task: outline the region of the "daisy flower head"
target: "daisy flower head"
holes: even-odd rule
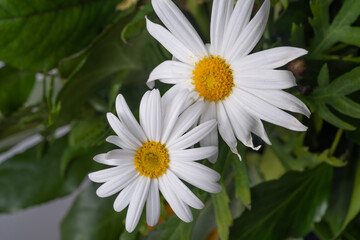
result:
[[[171,0],[152,0],[153,7],[157,15],[164,24],[166,28],[147,19],[147,28],[150,34],[158,41],[173,55],[173,60],[164,61],[152,71],[147,82],[149,87],[154,87],[154,80],[159,80],[164,83],[175,84],[164,96],[182,91],[190,91],[189,97],[197,102],[201,102],[204,106],[199,123],[212,119],[217,119],[219,133],[230,149],[240,157],[236,149],[238,139],[246,146],[256,150],[260,148],[254,146],[251,133],[258,135],[266,144],[271,144],[263,126],[262,120],[296,131],[306,131],[307,127],[302,124],[294,117],[283,110],[300,113],[310,117],[310,112],[301,100],[282,90],[296,86],[296,79],[290,71],[274,69],[284,65],[294,59],[306,54],[307,50],[291,47],[279,47],[250,54],[260,39],[265,29],[270,10],[270,0],[265,0],[255,16],[250,20],[254,0],[239,0],[234,7],[234,0],[213,0],[210,29],[210,44],[204,44],[200,37],[187,19]],[[200,142],[201,146],[218,146],[217,129],[215,130]],[[208,159],[215,163],[217,155]]]
[[[178,94],[170,100],[161,98],[158,90],[153,90],[145,93],[141,101],[139,114],[140,124],[135,119],[122,95],[118,95],[116,102],[116,109],[118,117],[111,113],[107,114],[109,124],[117,135],[108,137],[106,140],[120,148],[95,156],[94,161],[113,167],[88,174],[92,182],[103,183],[96,192],[99,197],[106,197],[119,193],[113,205],[114,209],[119,212],[129,205],[126,218],[126,230],[132,232],[138,223],[146,202],[146,220],[148,225],[153,226],[157,224],[160,214],[160,191],[178,217],[186,222],[192,221],[192,214],[189,206],[200,210],[204,205],[197,197],[180,179],[194,186],[211,193],[217,193],[221,191],[221,186],[216,182],[221,178],[217,172],[195,161],[210,157],[217,153],[217,148],[213,146],[187,149],[200,141],[216,127],[216,120],[210,120],[194,128],[190,128],[197,122],[203,107],[201,104],[194,104],[189,107],[187,93],[183,92]]]

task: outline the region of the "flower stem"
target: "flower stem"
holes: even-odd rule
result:
[[[335,138],[331,146],[329,154],[331,156],[333,155],[337,147],[342,135],[343,131],[343,129],[338,129],[337,133],[336,134]]]

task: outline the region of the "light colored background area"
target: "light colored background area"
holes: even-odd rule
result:
[[[69,208],[72,202],[74,197],[73,196],[61,199],[35,207],[10,215],[0,215],[0,240],[21,240],[25,239],[34,240],[60,240],[60,224],[61,220],[65,215]]]
[[[60,225],[61,221],[70,208],[72,203],[80,191],[86,187],[89,182],[85,180],[78,190],[69,196],[64,198],[58,199],[54,201],[34,207],[12,214],[0,214],[0,239],[3,240],[60,240]]]
[[[89,181],[85,180],[78,190],[69,196],[41,205],[29,208],[19,212],[11,214],[0,214],[0,240],[60,240],[60,225],[61,221],[71,207],[72,203],[80,191],[86,187]],[[34,134],[17,143],[17,144],[8,150],[0,154],[0,165],[10,158],[17,155],[38,144],[44,139],[40,134]],[[65,135],[70,131],[70,125],[66,125],[59,128],[55,131],[55,138],[59,138]],[[14,140],[23,139],[22,136],[17,136]],[[5,145],[0,142],[0,146]]]

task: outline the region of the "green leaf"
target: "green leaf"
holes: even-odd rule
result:
[[[359,221],[360,215],[358,215],[357,218],[352,221],[344,231],[337,239],[342,240],[355,240],[360,239],[360,225]]]
[[[154,44],[156,44],[144,30],[140,36],[133,39],[127,44],[121,40],[121,34],[126,23],[134,17],[135,12],[119,20],[119,22],[109,29],[103,38],[97,42],[97,44],[83,54],[87,55],[85,62],[77,72],[71,76],[67,83],[63,88],[59,95],[58,100],[62,102],[62,117],[71,118],[79,114],[84,103],[98,90],[105,87],[111,83],[117,83],[122,82],[128,79],[128,84],[132,85],[137,84],[136,94],[140,91],[147,89],[145,83],[149,73],[163,58]],[[122,87],[127,87],[124,83]]]
[[[241,163],[239,160],[237,156],[230,151],[229,152],[227,158],[231,158],[231,162],[233,166],[235,177],[235,193],[236,197],[240,197],[244,205],[249,208],[251,203],[250,181],[248,174],[247,166],[245,161],[244,159]]]
[[[92,118],[86,118],[88,119],[74,121],[72,125],[72,129],[69,135],[69,143],[70,147],[83,147],[85,148],[97,146],[105,141],[104,139],[107,137],[108,133],[107,131],[108,127],[105,114],[102,118],[97,116],[93,116]]]
[[[31,206],[46,202],[70,193],[77,188],[89,170],[89,164],[85,164],[89,161],[88,156],[83,157],[79,157],[72,164],[64,178],[61,175],[60,167],[61,163],[61,156],[68,145],[65,137],[56,141],[50,146],[40,144],[23,153],[5,161],[0,166],[0,212],[13,212]]]
[[[327,64],[324,64],[321,69],[318,77],[318,83],[320,87],[324,87],[328,85],[330,80],[328,66]]]
[[[97,240],[101,239],[112,240],[118,240],[121,233],[124,229],[124,225],[125,211],[118,213],[114,211],[113,207],[114,197],[104,198],[100,198],[95,194],[96,188],[94,184],[90,184],[77,198],[61,224],[61,239],[66,240]]]
[[[283,175],[286,173],[286,168],[285,170],[284,166],[277,156],[273,152],[271,147],[267,146],[266,146],[264,151],[263,154],[259,155],[259,168],[263,176],[266,181],[278,179]]]
[[[301,47],[304,48],[305,46],[305,39],[304,26],[302,25],[298,25],[295,23],[293,23],[291,29],[291,36],[289,40],[291,44],[291,46]]]
[[[266,182],[256,186],[252,190],[252,210],[244,212],[239,218],[235,220],[230,232],[230,239],[285,239],[289,237],[302,237],[308,233],[311,229],[313,222],[321,217],[329,197],[331,178],[332,180],[332,169],[328,166],[322,165],[314,169],[303,172],[288,172],[278,180]]]
[[[351,71],[342,75],[335,80],[329,83],[328,76],[328,70],[326,65],[324,65],[319,75],[318,79],[319,87],[315,89],[311,95],[309,96],[309,100],[314,104],[317,113],[325,120],[335,126],[347,130],[355,130],[355,127],[336,116],[327,106],[331,106],[339,112],[350,117],[356,118],[360,119],[360,104],[353,101],[345,96],[346,95],[354,92],[360,90],[360,67],[355,68]]]
[[[45,1],[47,0],[34,1],[30,4],[21,0],[0,0],[0,36],[0,59],[7,63],[20,69],[26,69],[43,72],[56,67],[60,59],[76,53],[91,43],[94,38],[105,26],[113,21],[117,15],[115,10],[118,0],[108,0],[104,1],[94,0],[75,0],[67,1],[59,0]]]
[[[153,12],[153,9],[151,4],[147,4],[139,10],[138,9],[137,13],[132,20],[128,22],[128,23],[124,28],[121,33],[121,37],[123,41],[123,42],[127,43],[127,39],[136,35],[139,35],[144,27],[145,23],[144,19],[145,19],[146,16],[152,12]]]
[[[174,215],[149,232],[149,235],[144,239],[151,240],[186,240],[190,239],[192,229],[194,224],[193,222],[189,223],[186,223],[182,221],[175,215]]]
[[[217,227],[215,217],[213,203],[210,198],[209,200],[205,202],[205,204],[204,208],[200,210],[198,215],[194,220],[194,224],[191,236],[191,240],[209,239],[210,238],[206,238],[214,231],[217,231]]]
[[[351,26],[358,18],[360,14],[360,1],[356,0],[345,0],[340,10],[334,19],[330,20],[330,13],[329,9],[333,0],[312,0],[310,3],[310,7],[313,14],[313,19],[308,19],[314,30],[315,36],[309,52],[310,52],[310,57],[317,59],[325,58],[327,55],[327,51],[335,44],[339,42],[360,47],[360,28],[358,27]]]
[[[226,187],[224,184],[220,184],[222,185],[222,190],[220,193],[211,195],[214,207],[215,213],[216,223],[218,227],[218,231],[220,239],[223,240],[227,240],[229,236],[229,228],[232,224],[233,221],[230,209],[229,202],[229,197],[226,191]]]
[[[360,169],[359,152],[358,150],[353,149],[348,156],[349,156],[348,161],[349,163],[346,167],[335,169],[331,195],[329,206],[321,222],[315,224],[315,232],[323,239],[336,239],[347,226],[351,220],[353,220],[355,216],[359,214],[360,210],[360,201],[359,178]]]
[[[360,183],[360,161],[358,160],[356,165],[357,165],[355,169],[355,177],[353,185],[353,189],[352,193],[349,207],[346,218],[343,225],[343,228],[345,228],[350,221],[360,212],[360,187],[359,189]]]
[[[29,96],[34,85],[35,81],[35,74],[31,72],[24,71],[20,71],[14,68],[7,66],[0,68],[0,110],[3,115],[8,115],[18,110],[25,103]]]

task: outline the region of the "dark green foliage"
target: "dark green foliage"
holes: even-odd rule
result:
[[[0,3],[0,30],[1,34],[0,43],[0,59],[11,65],[20,69],[26,69],[36,71],[47,71],[57,66],[59,60],[75,53],[81,50],[89,44],[96,36],[100,32],[102,28],[115,19],[116,16],[115,9],[118,0],[107,0],[103,1],[95,0],[83,0],[49,1],[44,0],[34,1],[26,1],[16,0],[10,1],[2,0]]]
[[[288,172],[280,179],[260,184],[252,189],[252,209],[244,213],[235,221],[230,233],[230,239],[285,239],[291,237],[300,237],[305,235],[309,232],[314,221],[320,219],[324,212],[326,204],[328,200],[330,189],[330,183],[332,176],[332,169],[328,166],[322,165],[312,170],[309,170],[303,173],[295,172]]]
[[[61,227],[63,240],[73,239],[76,240],[96,240],[100,239],[115,240],[119,239],[119,235],[124,229],[123,221],[126,214],[113,211],[112,205],[114,198],[101,199],[97,197],[95,193],[96,189],[94,185],[89,184],[86,189],[82,191],[75,201],[72,207],[63,221]]]

